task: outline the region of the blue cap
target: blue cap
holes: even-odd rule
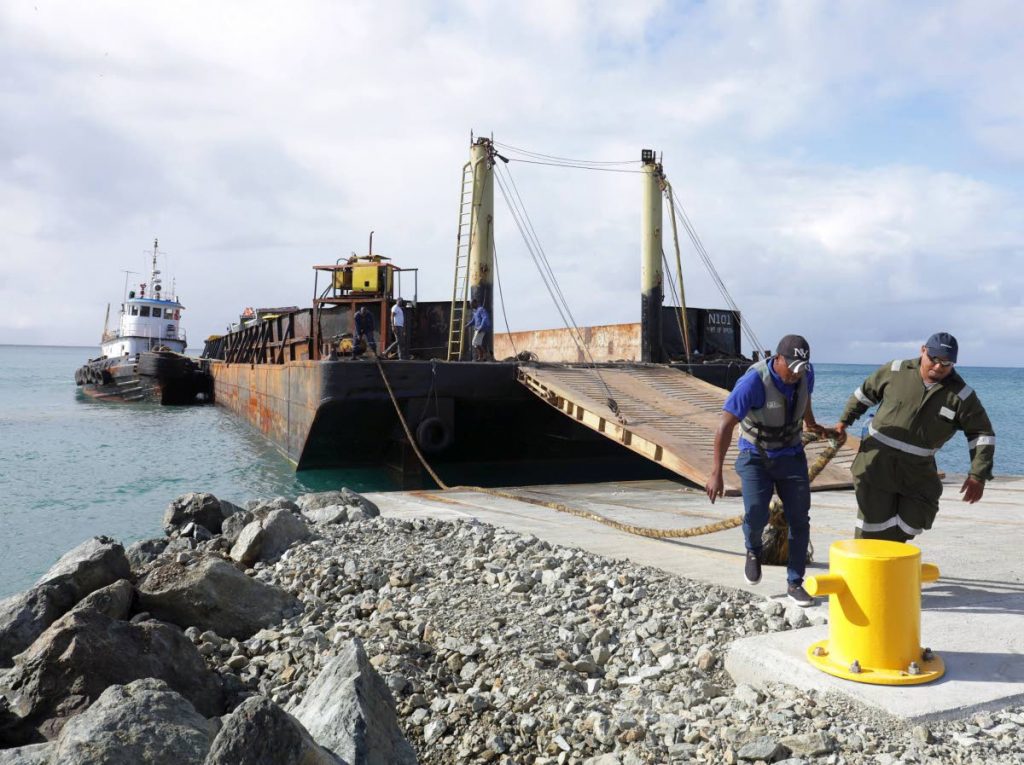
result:
[[[958,347],[958,343],[955,337],[946,332],[939,332],[930,336],[925,344],[926,350],[930,355],[946,359],[953,362],[957,362]]]

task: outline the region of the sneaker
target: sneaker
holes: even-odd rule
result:
[[[794,585],[790,584],[787,590],[789,599],[801,607],[809,607],[815,605],[816,601],[805,589],[802,585]]]
[[[744,576],[747,583],[754,585],[759,583],[762,577],[760,555],[751,551],[747,551],[744,572]]]

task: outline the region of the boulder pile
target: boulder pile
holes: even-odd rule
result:
[[[122,546],[98,537],[64,556],[32,589],[0,604],[0,765],[7,763],[397,763],[525,763],[529,765],[637,765],[641,763],[1016,763],[1024,746],[1024,713],[1021,707],[923,727],[882,720],[838,700],[783,685],[760,689],[734,684],[721,667],[729,643],[737,637],[807,625],[806,612],[726,588],[707,585],[473,522],[384,518],[367,499],[347,490],[234,506],[206,494],[184,495],[165,514],[166,538]]]

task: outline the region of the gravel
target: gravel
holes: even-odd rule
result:
[[[374,518],[344,524],[316,524],[317,539],[296,543],[274,564],[257,563],[248,574],[291,591],[303,602],[301,613],[242,642],[195,630],[189,635],[239,699],[257,691],[284,705],[299,699],[335,645],[357,635],[394,696],[400,723],[423,764],[463,762],[611,765],[646,763],[976,763],[1019,763],[1024,746],[1024,707],[924,726],[884,719],[838,698],[776,685],[765,690],[735,685],[721,667],[729,643],[736,638],[806,625],[806,614],[737,590],[695,582],[657,570],[605,558],[475,522]]]

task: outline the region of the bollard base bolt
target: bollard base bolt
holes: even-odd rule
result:
[[[945,672],[944,662],[940,656],[926,648],[920,649],[920,659],[912,660],[898,666],[877,666],[865,664],[859,659],[843,656],[835,651],[829,640],[820,640],[808,647],[805,654],[808,662],[825,673],[853,682],[877,685],[916,685],[931,682],[943,676]],[[931,658],[925,658],[926,652]]]

